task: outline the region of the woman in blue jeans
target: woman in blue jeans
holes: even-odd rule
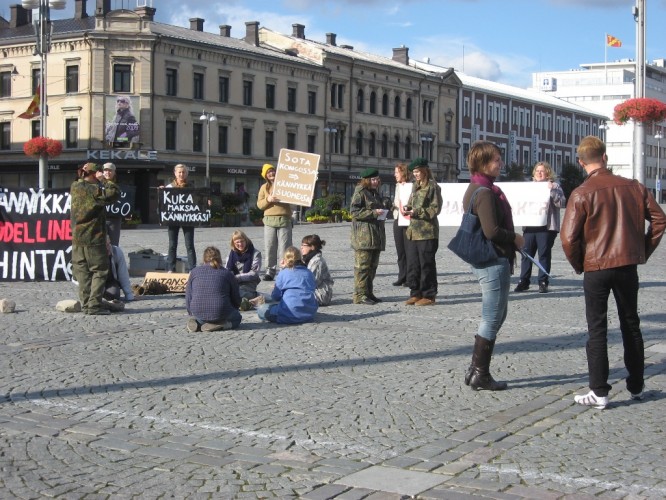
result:
[[[465,376],[465,383],[475,390],[503,390],[507,388],[507,383],[495,381],[490,373],[489,368],[497,334],[507,316],[510,279],[515,259],[515,251],[523,246],[524,242],[522,235],[516,233],[513,224],[511,208],[505,195],[494,183],[500,173],[502,162],[500,149],[493,143],[485,141],[477,141],[472,146],[466,159],[471,176],[470,184],[464,196],[463,205],[466,212],[475,192],[479,190],[475,197],[472,212],[478,216],[485,237],[493,243],[498,256],[497,260],[487,265],[473,268],[473,272],[481,285],[482,299],[482,316],[475,342],[471,364]]]
[[[175,272],[176,268],[176,259],[179,231],[182,227],[188,259],[188,271],[192,271],[196,266],[196,253],[194,243],[194,226],[168,225],[168,232],[169,244],[166,265],[167,272]],[[166,186],[168,188],[186,188],[193,187],[187,182],[188,172],[187,166],[183,164],[177,164],[174,168],[174,178],[171,183]]]

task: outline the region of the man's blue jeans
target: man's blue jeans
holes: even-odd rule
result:
[[[504,258],[500,258],[494,263],[484,267],[473,267],[473,272],[481,285],[482,297],[482,315],[478,330],[478,335],[489,341],[495,341],[498,332],[507,316],[509,291],[510,289],[510,265],[508,259]]]
[[[176,266],[176,259],[179,231],[182,227],[188,259],[188,271],[190,271],[196,267],[196,253],[194,245],[194,227],[190,226],[168,226],[169,245],[166,266],[167,271],[175,272]]]

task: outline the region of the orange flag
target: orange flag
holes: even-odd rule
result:
[[[606,34],[606,42],[607,46],[612,47],[620,47],[623,45],[622,44],[621,40],[611,35]]]
[[[36,90],[36,94],[34,95],[32,100],[26,111],[18,116],[19,118],[30,119],[34,118],[40,115],[40,86],[38,85]]]

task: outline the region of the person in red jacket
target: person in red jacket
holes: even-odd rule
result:
[[[573,397],[576,403],[604,410],[608,402],[608,395],[612,385],[608,385],[609,365],[607,346],[607,325],[608,297],[612,291],[616,302],[624,348],[624,360],[627,371],[626,386],[633,400],[642,400],[644,388],[644,347],[637,307],[639,283],[637,265],[645,263],[657,247],[666,228],[666,216],[649,191],[637,181],[614,175],[607,167],[606,145],[594,135],[583,138],[578,147],[578,161],[588,175],[583,184],[573,191],[567,204],[560,235],[565,256],[577,274],[585,272],[583,282],[588,329],[587,354],[590,392]],[[648,221],[649,225],[646,233],[644,221]]]

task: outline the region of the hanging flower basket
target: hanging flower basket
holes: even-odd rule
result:
[[[63,147],[61,142],[59,141],[44,137],[36,137],[31,139],[25,143],[23,149],[25,154],[29,156],[38,157],[45,155],[48,157],[53,158],[57,157],[61,154]]]
[[[616,124],[623,125],[627,123],[630,119],[640,123],[649,124],[660,122],[666,119],[666,104],[656,99],[648,98],[636,98],[629,99],[615,106],[613,119]]]

